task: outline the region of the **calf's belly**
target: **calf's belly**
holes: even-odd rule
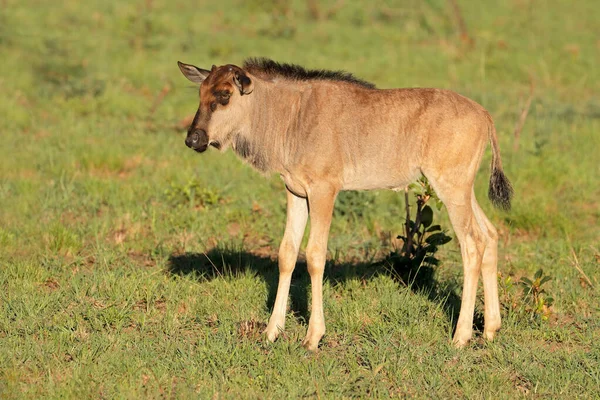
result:
[[[346,171],[344,175],[342,190],[364,190],[387,189],[398,190],[403,189],[409,184],[417,179],[420,175],[420,170],[417,168],[399,168],[393,164],[380,166],[376,168],[362,168]]]

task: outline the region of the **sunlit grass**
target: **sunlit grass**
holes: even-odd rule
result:
[[[399,3],[319,2],[315,10],[306,2],[210,2],[203,4],[182,1],[60,2],[8,0],[0,14],[0,281],[0,392],[2,398],[43,397],[223,397],[262,398],[402,396],[430,397],[598,397],[599,270],[599,149],[600,81],[595,2],[548,2],[460,3],[472,45],[461,40],[452,10],[445,1]],[[309,67],[347,70],[382,87],[434,86],[453,89],[482,103],[496,119],[505,169],[516,191],[512,213],[495,211],[486,199],[490,153],[486,154],[475,188],[478,200],[500,231],[500,277],[515,282],[541,268],[553,279],[545,285],[556,301],[544,319],[527,313],[521,288],[501,286],[503,327],[494,343],[484,343],[477,333],[473,345],[461,351],[451,347],[453,300],[459,296],[462,277],[459,248],[454,240],[439,250],[441,263],[430,286],[417,290],[400,283],[386,265],[372,265],[393,251],[404,216],[402,195],[379,191],[340,201],[332,227],[324,297],[328,330],[318,354],[307,354],[300,344],[306,328],[309,280],[302,263],[295,273],[285,335],[275,344],[264,343],[260,332],[269,315],[277,280],[275,257],[284,226],[285,198],[282,181],[276,176],[264,178],[229,154],[186,152],[181,121],[197,108],[197,89],[189,86],[176,67],[177,59],[203,66],[241,62],[248,56],[264,56]],[[513,133],[533,80],[533,102],[515,151]],[[444,210],[435,216],[446,230],[451,228]]]

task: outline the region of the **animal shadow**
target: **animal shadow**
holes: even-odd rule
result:
[[[212,280],[219,277],[230,276],[237,276],[248,271],[260,277],[267,284],[268,294],[266,308],[271,310],[275,301],[278,283],[278,262],[270,257],[257,255],[243,250],[233,249],[226,249],[215,247],[204,253],[187,253],[170,256],[168,264],[168,273],[176,275],[192,275],[201,280]],[[292,283],[290,289],[291,311],[301,320],[308,321],[309,314],[308,309],[308,291],[310,287],[310,279],[306,270],[306,262],[299,259],[292,276]]]
[[[411,269],[395,266],[390,256],[378,261],[338,262],[328,261],[325,268],[324,279],[329,281],[332,285],[343,284],[346,280],[359,279],[369,280],[379,275],[388,275],[400,284],[410,288],[413,292],[427,296],[430,301],[443,304],[444,312],[455,330],[460,309],[461,299],[456,293],[456,284],[452,282],[437,282],[434,267],[427,266]],[[257,275],[267,284],[268,292],[266,308],[271,311],[276,297],[278,282],[278,268],[276,259],[267,256],[257,255],[241,249],[226,249],[215,247],[204,253],[192,253],[174,254],[169,257],[167,272],[174,275],[186,276],[192,275],[201,280],[212,280],[219,277],[228,276],[234,277],[249,271]],[[307,322],[309,318],[308,294],[310,289],[310,280],[305,260],[299,258],[292,277],[292,284],[290,290],[290,308],[294,315],[301,321]],[[475,314],[474,330],[483,331],[483,317],[480,312]]]

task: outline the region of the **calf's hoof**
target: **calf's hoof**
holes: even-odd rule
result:
[[[468,345],[469,342],[471,338],[472,332],[466,333],[461,333],[457,331],[454,336],[453,341],[453,345],[457,348],[463,348]]]
[[[275,341],[283,330],[280,326],[276,325],[271,326],[270,324],[264,329],[263,333],[266,337],[268,341],[272,342],[276,342]]]
[[[311,338],[306,337],[303,341],[302,344],[305,349],[312,352],[316,352],[318,350],[319,340],[315,341],[310,339]]]
[[[495,322],[491,323],[486,323],[484,327],[483,337],[489,341],[493,341],[494,338],[496,333],[500,328],[500,321]]]
[[[305,339],[303,341],[303,347],[312,352],[317,351],[319,343],[325,332],[324,329],[311,329],[309,328],[306,335]]]

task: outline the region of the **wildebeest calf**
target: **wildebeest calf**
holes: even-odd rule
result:
[[[417,88],[381,90],[344,72],[305,69],[294,65],[277,63],[267,59],[248,59],[241,68],[235,65],[215,66],[209,71],[188,64],[178,63],[182,72],[189,80],[200,85],[200,104],[185,141],[187,146],[201,153],[210,145],[223,150],[230,146],[242,158],[263,173],[280,173],[287,190],[287,222],[279,253],[279,283],[273,312],[265,332],[272,342],[284,328],[289,287],[309,214],[312,221],[306,255],[312,290],[311,314],[303,346],[314,351],[325,331],[322,301],[322,284],[329,230],[336,196],[342,190],[403,189],[422,174],[427,178],[446,207],[460,245],[464,267],[464,281],[461,309],[453,341],[458,346],[464,346],[471,338],[478,277],[482,274],[485,304],[484,337],[492,340],[501,323],[497,283],[497,232],[476,201],[473,189],[474,181],[487,141],[491,142],[492,155],[489,197],[495,205],[508,209],[513,191],[503,172],[494,124],[488,112],[474,101],[447,90]]]

